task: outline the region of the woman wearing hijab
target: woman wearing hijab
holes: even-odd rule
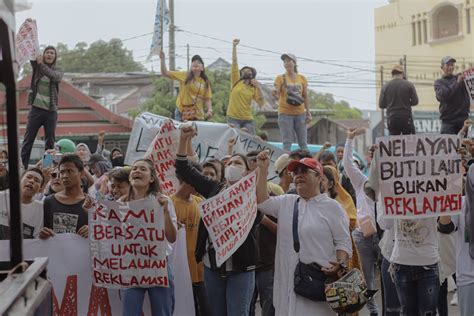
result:
[[[56,67],[57,53],[56,49],[52,46],[47,46],[42,55],[33,61],[30,61],[33,71],[28,99],[28,103],[31,107],[28,117],[21,153],[22,164],[26,170],[28,167],[32,148],[39,130],[43,125],[45,137],[45,150],[54,149],[55,139],[55,132],[57,121],[58,98],[59,90],[59,84],[64,73]]]
[[[76,145],[75,154],[78,155],[83,163],[84,164],[86,164],[89,160],[91,156],[91,152],[87,144],[83,143],[80,143]]]

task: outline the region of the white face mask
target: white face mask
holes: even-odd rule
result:
[[[225,168],[225,177],[227,181],[232,182],[236,182],[243,178],[243,173],[244,173],[242,169],[238,167],[233,165],[230,165]]]

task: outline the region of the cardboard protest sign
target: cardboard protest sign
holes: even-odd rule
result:
[[[165,237],[163,209],[153,197],[126,203],[120,203],[113,201],[98,200],[95,210],[89,211],[89,231],[92,272],[93,283],[97,286],[111,288],[152,287],[158,286],[169,287],[167,268],[166,251],[168,245]]]
[[[236,144],[233,151],[240,153],[246,153],[255,150],[259,150],[268,149],[271,161],[268,180],[278,180],[278,176],[274,167],[274,161],[285,152],[281,149],[273,146],[255,136],[230,127],[228,124],[199,121],[194,121],[198,131],[198,135],[193,140],[193,148],[199,156],[200,163],[212,158],[219,159],[227,155],[228,141],[232,138],[236,139]],[[169,121],[170,119],[165,117],[145,112],[141,114],[135,119],[128,146],[125,163],[131,165],[136,160],[144,157],[148,149],[159,132],[164,121]],[[174,125],[178,128],[182,123],[173,120]]]
[[[161,190],[164,194],[169,195],[176,193],[179,186],[179,183],[176,177],[175,170],[176,172],[175,163],[179,140],[179,131],[171,119],[167,120],[163,121],[155,138],[150,145],[145,154],[145,158],[150,159],[153,163],[158,176]]]
[[[253,172],[219,194],[202,202],[199,206],[202,219],[209,233],[209,237],[213,243],[216,253],[216,260],[217,266],[221,266],[242,244],[246,239],[251,229],[256,217],[257,212],[256,189],[256,172]]]
[[[470,100],[470,104],[471,108],[474,108],[474,67],[463,72],[464,78],[464,82],[466,86]]]
[[[407,135],[403,136],[393,136],[377,138],[377,146],[376,157],[383,214],[386,218],[403,218],[410,219],[434,217],[445,215],[452,215],[460,213],[461,207],[462,175],[462,161],[457,152],[460,147],[460,139],[454,135]]]
[[[35,20],[27,19],[20,27],[18,33],[16,37],[16,58],[18,63],[20,67],[30,60],[35,60],[40,55],[40,51],[38,37],[37,26]]]
[[[83,238],[76,234],[59,234],[47,240],[33,239],[25,239],[23,243],[23,257],[27,260],[31,260],[37,257],[48,257],[47,276],[53,287],[52,297],[53,307],[52,316],[74,316],[97,315],[107,316],[122,315],[122,305],[123,293],[119,290],[97,287],[92,284],[91,268],[89,250],[89,240]],[[175,309],[173,315],[179,316],[184,315],[194,315],[194,303],[192,293],[192,284],[187,261],[186,248],[186,236],[184,228],[178,231],[176,244],[169,258],[171,260],[176,257],[174,262],[170,263],[173,268],[175,296]],[[9,261],[9,240],[0,240],[0,261]],[[147,316],[152,315],[148,295],[146,295],[143,307],[143,315]]]

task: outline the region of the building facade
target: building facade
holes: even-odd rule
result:
[[[380,93],[382,74],[381,67],[383,67],[383,78],[385,82],[391,79],[391,70],[394,64],[406,64],[407,78],[415,84],[420,101],[419,105],[414,108],[415,111],[422,111],[433,112],[435,117],[438,112],[439,104],[435,97],[434,88],[434,81],[441,76],[441,57],[449,55],[457,59],[456,72],[460,72],[474,66],[474,0],[390,0],[387,5],[375,9],[375,51],[377,92],[377,99]]]

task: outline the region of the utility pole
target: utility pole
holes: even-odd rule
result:
[[[382,129],[382,135],[380,136],[384,136],[385,134],[385,116],[384,109],[381,109],[381,113]],[[380,93],[384,84],[384,68],[382,64],[380,67],[380,74],[381,82]]]
[[[175,60],[175,34],[174,13],[174,0],[169,0],[169,15],[170,19],[169,34],[169,67],[171,71],[174,71],[176,67]]]
[[[190,46],[191,45],[187,44],[187,68],[188,72],[190,68]]]
[[[405,78],[407,78],[408,80],[407,69],[407,57],[405,54],[403,57],[403,66]]]

